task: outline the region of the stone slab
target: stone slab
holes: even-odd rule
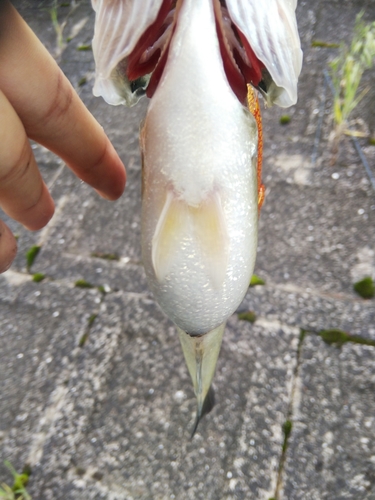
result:
[[[28,460],[26,448],[34,438],[38,427],[39,417],[44,413],[56,386],[69,378],[69,374],[65,369],[66,361],[72,353],[77,351],[80,340],[87,330],[90,316],[97,312],[101,299],[101,294],[96,290],[83,290],[70,287],[62,287],[56,283],[37,283],[27,280],[17,280],[13,275],[13,279],[5,278],[12,287],[13,295],[0,301],[0,349],[1,353],[0,374],[0,415],[1,445],[0,462],[2,468],[3,460],[7,459],[14,463],[24,465]]]
[[[45,446],[45,453],[35,466],[31,490],[45,498],[109,498],[113,499],[184,498],[215,499],[224,494],[226,498],[247,498],[253,494],[260,498],[271,495],[275,487],[282,442],[282,427],[287,410],[294,367],[298,330],[285,326],[272,327],[252,326],[233,318],[229,322],[216,375],[217,405],[211,414],[203,420],[193,441],[189,436],[194,421],[195,400],[174,327],[160,313],[154,302],[145,297],[119,294],[108,295],[90,333],[90,339],[85,348],[86,355],[72,365],[71,371],[78,374],[68,385],[76,390],[69,392],[54,430]],[[116,345],[111,347],[112,360],[103,340],[108,335]],[[105,368],[101,361],[103,355],[108,364]]]
[[[309,331],[317,332],[330,329],[340,329],[352,335],[356,335],[375,340],[375,300],[366,300],[354,297],[348,294],[325,293],[316,289],[299,288],[291,282],[284,284],[279,284],[272,282],[267,282],[266,286],[258,286],[250,288],[243,302],[237,310],[241,312],[249,310],[254,311],[257,316],[272,322],[277,322]]]
[[[374,398],[375,380],[374,347],[346,344],[340,349],[326,345],[317,337],[308,335],[304,341],[296,393],[293,409],[293,427],[289,442],[283,476],[283,489],[279,500],[307,499],[368,500],[375,498],[375,403]]]
[[[18,0],[14,2],[57,60],[94,116],[100,121],[128,168],[128,187],[122,199],[113,204],[101,200],[67,170],[53,155],[34,145],[35,155],[56,203],[56,215],[45,230],[30,234],[11,221],[9,226],[19,234],[19,254],[11,271],[0,278],[0,463],[0,480],[10,481],[1,461],[8,457],[19,471],[27,461],[33,466],[29,490],[35,500],[86,499],[253,499],[267,500],[275,495],[283,442],[282,425],[288,417],[294,420],[278,499],[374,499],[374,348],[347,344],[341,350],[327,345],[311,333],[305,338],[297,370],[299,328],[315,331],[336,327],[369,338],[375,339],[375,302],[359,299],[352,290],[353,281],[374,272],[374,195],[350,140],[344,139],[336,166],[330,167],[331,100],[328,94],[317,161],[312,165],[311,156],[324,88],[322,72],[335,50],[311,48],[312,39],[327,41],[349,40],[355,14],[365,5],[368,19],[375,18],[375,5],[366,1],[300,0],[297,11],[305,58],[297,105],[285,112],[292,117],[289,126],[279,124],[284,109],[264,112],[265,148],[264,180],[269,192],[261,214],[259,248],[256,272],[267,281],[267,286],[250,289],[240,309],[253,309],[258,317],[254,325],[238,320],[235,314],[229,321],[215,378],[218,405],[202,422],[193,440],[188,440],[196,409],[193,392],[173,326],[161,313],[147,291],[140,255],[140,163],[138,136],[147,101],[130,110],[109,106],[91,94],[94,66],[91,52],[76,49],[91,40],[94,17],[89,0],[71,3],[72,10],[57,4],[58,22],[66,22],[65,35],[87,18],[85,25],[60,52],[51,18],[52,1]],[[26,272],[24,252],[34,243],[43,246],[31,270],[46,273],[46,281],[35,284]],[[373,134],[373,89],[357,109]],[[76,280],[82,278],[96,286],[106,286],[108,293],[73,287]],[[92,252],[119,254],[119,262],[93,258]],[[370,161],[375,161],[375,148],[361,142]],[[371,82],[373,72],[365,77]]]

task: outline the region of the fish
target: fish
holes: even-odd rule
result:
[[[297,0],[142,0],[91,0],[96,13],[93,49],[96,66],[94,95],[103,97],[109,104],[134,106],[144,94],[150,99],[146,116],[140,132],[140,146],[142,158],[142,259],[150,289],[160,307],[176,326],[197,401],[197,411],[192,436],[201,419],[214,405],[213,379],[227,319],[235,312],[248,290],[256,259],[259,210],[264,198],[264,187],[261,182],[262,134],[258,92],[268,105],[291,106],[297,101],[297,83],[303,61],[295,14]]]

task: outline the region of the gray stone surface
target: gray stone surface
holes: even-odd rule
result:
[[[325,345],[321,339],[308,336],[304,342],[300,369],[294,403],[294,425],[290,440],[284,472],[284,488],[280,498],[285,500],[302,499],[370,499],[375,498],[375,424],[374,401],[375,379],[374,348],[368,346],[346,345],[341,349]]]
[[[261,213],[256,271],[267,284],[250,289],[238,311],[254,310],[258,318],[254,324],[230,317],[214,381],[217,399],[215,408],[201,423],[193,439],[189,438],[195,415],[195,399],[175,329],[157,307],[147,287],[140,257],[140,158],[138,148],[139,125],[147,106],[146,100],[134,108],[111,107],[91,95],[94,66],[91,51],[78,51],[77,47],[91,43],[94,16],[88,0],[57,6],[58,21],[65,22],[63,45],[58,45],[49,10],[56,4],[51,1],[18,0],[14,3],[59,63],[86,104],[105,129],[128,168],[128,184],[124,196],[114,204],[103,200],[73,175],[54,155],[35,144],[33,150],[56,203],[56,214],[46,229],[31,234],[4,216],[19,239],[19,253],[12,269],[0,277],[0,482],[12,482],[2,462],[8,458],[19,471],[28,463],[33,470],[28,489],[34,500],[227,499],[282,500],[375,499],[375,374],[374,347],[348,343],[341,347],[325,344],[317,334],[321,329],[336,328],[375,341],[375,301],[358,298],[351,285],[366,274],[375,277],[375,194],[349,138],[344,138],[335,166],[330,166],[331,97],[321,74],[336,50],[310,47],[312,40],[335,42],[349,39],[356,13],[366,6],[365,19],[375,19],[375,4],[366,1],[300,0],[298,18],[305,58],[297,105],[288,110],[264,110],[264,180],[268,193]],[[352,115],[363,120],[370,133],[374,134],[373,88]],[[34,244],[42,247],[30,271],[47,275],[42,283],[34,283],[26,268],[25,252]],[[320,109],[324,116],[316,162],[311,162]],[[372,168],[375,163],[375,148],[360,140]],[[288,442],[284,447],[283,424],[289,419],[293,426]],[[76,288],[75,281],[85,279],[93,288]],[[279,119],[286,112],[292,119],[287,126],[280,125]],[[80,25],[80,29],[69,43],[64,40]],[[365,76],[369,84],[375,76],[373,72]],[[107,253],[116,256],[116,260],[104,259]],[[300,329],[308,332],[300,342]],[[326,108],[320,108],[326,91]]]

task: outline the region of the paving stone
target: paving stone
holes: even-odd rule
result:
[[[292,432],[290,437],[283,477],[283,490],[279,500],[305,499],[309,500],[334,498],[340,500],[349,499],[362,500],[375,498],[375,409],[374,394],[375,384],[374,347],[346,344],[340,349],[332,346],[328,347],[316,336],[307,336],[303,345],[299,377],[294,403]]]
[[[35,500],[90,499],[126,500],[137,499],[268,499],[274,497],[279,479],[278,500],[375,499],[374,402],[373,347],[345,344],[341,349],[328,345],[312,332],[335,327],[357,335],[375,340],[375,301],[360,299],[353,291],[352,284],[365,275],[375,276],[375,196],[350,138],[344,137],[334,167],[329,139],[332,128],[332,96],[324,86],[323,71],[338,50],[311,47],[312,40],[349,42],[356,13],[366,6],[366,20],[375,19],[375,4],[362,0],[300,0],[297,13],[305,59],[297,104],[288,110],[264,110],[264,181],[268,190],[260,221],[259,248],[256,271],[268,284],[250,289],[239,310],[254,310],[258,320],[253,324],[230,317],[214,382],[218,403],[200,425],[194,439],[189,438],[195,415],[195,398],[173,324],[163,316],[148,291],[140,256],[140,212],[141,166],[138,142],[139,130],[147,105],[147,99],[134,108],[112,107],[92,95],[94,64],[91,50],[81,51],[77,47],[91,43],[94,15],[90,0],[74,1],[67,7],[52,1],[15,0],[15,4],[61,66],[90,111],[98,119],[128,168],[128,183],[124,196],[114,204],[101,199],[79,180],[55,156],[37,145],[32,146],[43,176],[56,202],[56,214],[47,228],[31,234],[5,216],[12,230],[18,234],[19,253],[10,271],[0,278],[0,481],[11,482],[1,462],[7,457],[19,471],[28,462],[33,470],[28,489]],[[352,116],[363,119],[373,136],[375,120],[373,109],[375,91],[372,87]],[[42,247],[30,271],[45,273],[45,281],[35,284],[26,270],[25,253],[33,244]],[[282,425],[290,417],[293,425],[281,478],[279,472],[283,441]],[[66,22],[60,46],[50,14],[54,7],[60,24]],[[359,140],[371,165],[375,162],[375,148]],[[311,332],[305,337],[296,372],[300,328]],[[78,278],[93,284],[93,289],[73,287]],[[322,112],[322,126],[318,148],[313,145]],[[365,83],[371,87],[375,71],[365,74]],[[283,113],[292,117],[288,125],[279,124]],[[97,255],[116,254],[118,260],[100,259]],[[69,43],[65,40],[74,30],[78,30]]]
[[[261,213],[257,262],[259,273],[264,272],[274,280],[280,283],[290,281],[298,286],[316,288],[329,293],[352,292],[353,282],[351,272],[359,262],[359,253],[368,248],[371,253],[371,275],[375,275],[375,230],[374,196],[360,190],[355,190],[345,194],[333,185],[330,189],[320,188],[319,197],[314,196],[314,188],[285,183],[273,186]],[[345,195],[345,205],[341,200]],[[282,212],[279,207],[283,206]]]
[[[196,404],[175,329],[148,297],[110,294],[105,300],[91,330],[82,355],[73,359],[67,368],[71,375],[64,401],[49,433],[40,462],[34,465],[33,482],[29,489],[45,498],[110,498],[114,499],[143,498],[219,498],[222,493],[227,498],[247,498],[251,493],[258,496],[271,495],[275,487],[282,442],[282,428],[289,401],[299,330],[284,326],[273,327],[252,326],[233,317],[229,322],[216,375],[217,406],[202,422],[193,441],[189,436],[193,424]]]
[[[343,294],[325,293],[312,289],[300,288],[289,282],[284,284],[269,283],[269,285],[250,288],[243,302],[237,310],[241,312],[249,310],[254,311],[256,315],[272,322],[278,322],[309,331],[317,332],[330,329],[340,329],[352,335],[356,335],[375,340],[375,302],[371,300],[366,300]]]
[[[36,283],[29,281],[20,282],[17,286],[14,279],[12,283],[16,293],[12,301],[2,300],[0,304],[0,349],[1,353],[0,374],[0,385],[2,389],[0,395],[0,429],[2,433],[1,466],[4,459],[8,459],[15,463],[25,463],[28,459],[25,452],[37,428],[40,414],[44,412],[59,380],[61,384],[71,375],[65,369],[66,361],[73,352],[77,352],[80,339],[87,329],[90,316],[97,311],[101,300],[101,294],[96,290],[83,290],[70,287],[63,287],[55,283]]]

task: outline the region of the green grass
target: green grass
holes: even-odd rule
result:
[[[39,252],[41,247],[37,245],[33,245],[26,253],[26,262],[28,271],[29,271],[31,267],[35,260],[35,259]]]
[[[97,252],[93,252],[92,254],[91,252],[91,257],[99,258],[107,260],[119,261],[119,255],[115,253],[109,253]]]
[[[282,115],[280,118],[280,124],[282,125],[286,125],[290,123],[291,119],[292,118],[288,115]]]
[[[82,77],[78,82],[78,86],[80,87],[86,84],[87,83],[87,79],[86,77]]]
[[[350,45],[344,44],[340,44],[340,53],[330,64],[330,73],[335,91],[334,100],[334,111],[335,133],[334,146],[336,150],[343,133],[348,133],[348,121],[352,112],[357,106],[369,89],[367,88],[360,90],[360,85],[364,71],[373,68],[375,53],[375,21],[366,25],[363,21],[363,10],[356,17],[353,37]]]
[[[327,330],[322,330],[318,333],[325,343],[330,344],[336,344],[339,348],[344,344],[349,342],[364,345],[375,346],[375,340],[367,339],[359,336],[351,335],[346,332],[339,329],[329,329]]]
[[[13,476],[13,484],[11,487],[3,482],[0,486],[0,498],[6,500],[32,500],[26,489],[27,484],[31,473],[30,469],[26,468],[24,470],[21,474],[17,473],[13,466],[7,461],[3,462]]]
[[[86,288],[93,288],[93,285],[85,280],[83,279],[78,279],[74,284],[75,287]]]
[[[253,287],[259,285],[265,285],[265,281],[257,275],[253,274],[250,281],[250,285],[248,286]]]
[[[59,52],[63,52],[62,51],[65,45],[65,43],[63,39],[63,33],[66,23],[66,21],[61,23],[59,22],[58,17],[58,6],[56,1],[55,1],[52,7],[49,11],[51,19],[56,35],[57,48]]]
[[[33,279],[33,281],[38,283],[44,280],[45,276],[43,273],[36,273],[34,274],[33,275],[32,281]]]
[[[283,453],[285,453],[287,448],[288,440],[289,437],[292,430],[292,421],[287,419],[283,425],[284,440],[282,449]]]
[[[91,327],[95,320],[97,316],[97,314],[96,313],[92,314],[89,318],[88,323],[89,327]]]
[[[78,344],[80,346],[78,347],[83,347],[85,345],[89,335],[88,332],[85,332],[81,337]]]
[[[340,44],[336,43],[332,43],[319,40],[313,40],[311,43],[311,47],[318,48],[339,48],[340,46]]]
[[[78,51],[91,51],[92,49],[92,48],[91,44],[80,44],[82,45],[78,45],[76,49]]]

